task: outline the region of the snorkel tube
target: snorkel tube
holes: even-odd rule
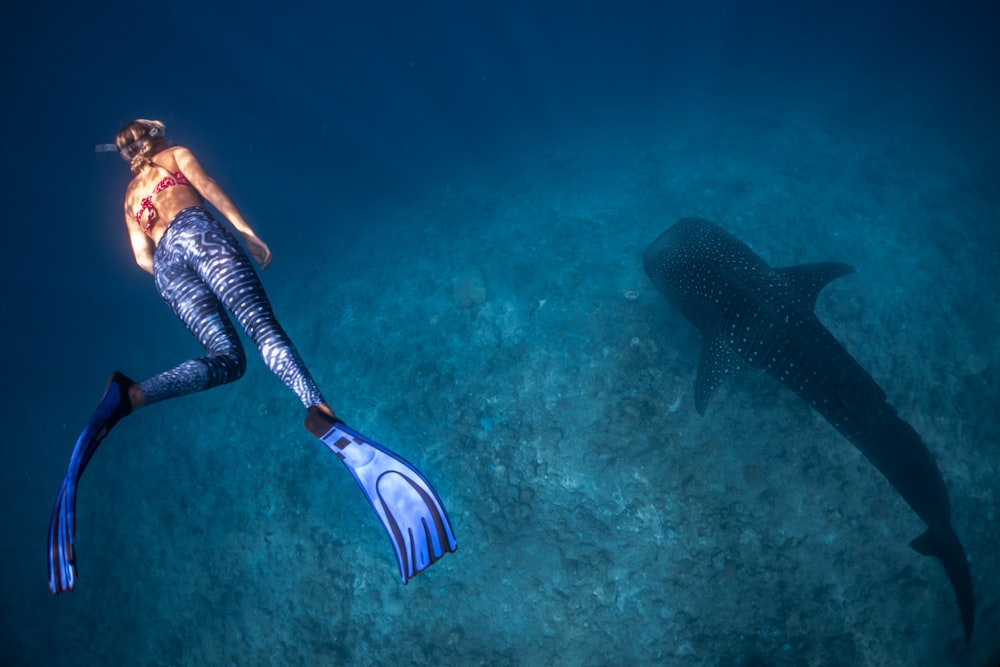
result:
[[[144,134],[120,148],[116,143],[104,143],[95,145],[95,153],[112,152],[119,153],[124,159],[129,160],[141,149],[144,143],[165,135],[165,127],[158,121],[152,121],[144,119],[139,119],[133,122],[143,125],[145,129]]]

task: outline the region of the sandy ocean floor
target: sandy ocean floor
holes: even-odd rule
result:
[[[156,407],[120,425],[81,489],[78,548],[83,586],[58,604],[52,645],[39,647],[46,664],[212,665],[427,664],[476,665],[987,665],[1000,654],[997,469],[1000,451],[998,314],[997,185],[951,141],[898,117],[880,127],[851,124],[816,110],[773,105],[627,122],[512,148],[506,160],[456,171],[417,200],[383,205],[350,240],[330,247],[330,262],[303,264],[297,283],[267,284],[278,313],[342,418],[415,462],[435,484],[453,520],[460,548],[405,587],[400,586],[390,544],[342,465],[302,429],[298,404],[255,358],[241,383]],[[950,492],[955,526],[970,557],[979,612],[973,644],[966,648],[951,588],[940,564],[909,549],[923,524],[862,454],[793,394],[762,375],[742,375],[723,386],[702,418],[692,400],[699,335],[654,289],[642,272],[642,250],[663,230],[686,215],[720,223],[774,265],[843,260],[858,270],[824,289],[817,311],[821,320],[875,378],[935,455]]]

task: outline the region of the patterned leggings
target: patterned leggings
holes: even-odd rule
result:
[[[293,391],[307,408],[325,402],[291,342],[274,316],[270,303],[247,255],[231,233],[221,225],[204,208],[195,206],[184,209],[176,215],[155,250],[153,268],[155,283],[161,296],[205,348],[207,356],[191,360],[139,383],[148,404],[204,390],[239,379],[245,373],[246,359],[240,339],[224,308],[229,309],[256,345],[269,369]]]

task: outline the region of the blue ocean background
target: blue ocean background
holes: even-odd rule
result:
[[[163,665],[997,665],[1000,661],[1000,341],[1000,85],[1000,10],[991,2],[615,1],[192,3],[133,5],[112,0],[99,6],[16,3],[0,21],[4,196],[0,307],[6,367],[0,469],[0,665]],[[94,149],[136,116],[163,120],[172,139],[193,149],[275,253],[263,279],[276,311],[339,416],[414,462],[434,483],[453,521],[460,549],[403,587],[384,531],[342,465],[304,430],[299,402],[251,353],[247,376],[235,384],[150,407],[123,421],[105,441],[81,482],[77,519],[78,589],[56,598],[46,588],[45,543],[49,515],[73,445],[113,369],[142,379],[201,352],[132,259],[120,209],[128,165]],[[748,373],[726,384],[701,418],[691,399],[701,345],[697,333],[655,290],[641,270],[645,246],[686,215],[715,220],[775,266],[830,260],[858,269],[823,291],[817,315],[878,382],[933,452],[951,494],[953,523],[968,552],[977,600],[977,630],[966,647],[952,590],[940,565],[907,547],[924,526],[868,460],[797,397],[766,377]]]

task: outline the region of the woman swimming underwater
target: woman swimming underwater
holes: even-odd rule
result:
[[[80,477],[100,443],[118,421],[144,406],[235,381],[245,373],[246,356],[227,309],[253,341],[269,369],[297,396],[307,410],[305,426],[343,461],[361,487],[392,541],[403,583],[458,547],[442,503],[427,480],[408,462],[343,424],[328,406],[293,345],[275,317],[266,294],[248,256],[233,234],[203,207],[207,199],[241,235],[250,254],[264,270],[272,260],[271,251],[248,224],[228,195],[206,171],[190,149],[170,142],[160,121],[139,119],[126,124],[117,134],[115,147],[134,175],[124,196],[124,217],[136,263],[153,277],[159,294],[205,349],[206,354],[136,383],[118,371],[110,376],[103,397],[77,441],[51,516],[48,544],[49,588],[55,594],[73,589],[77,579],[74,548],[76,491]]]

